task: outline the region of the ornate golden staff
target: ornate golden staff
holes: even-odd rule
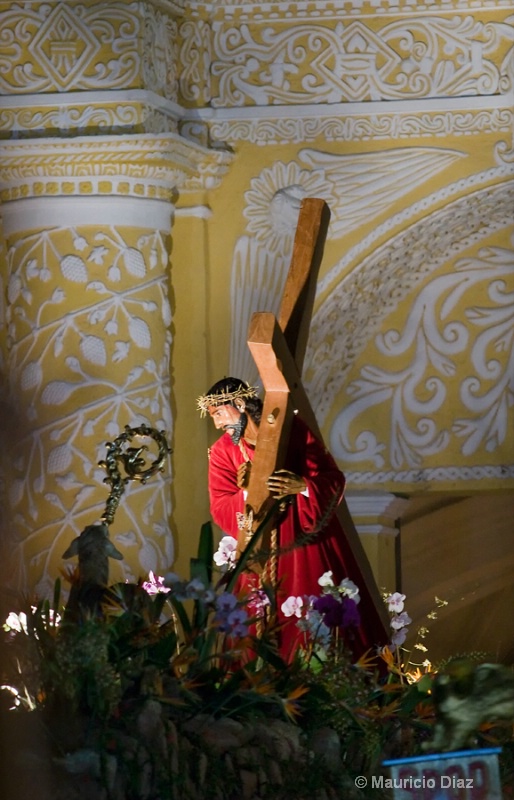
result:
[[[114,521],[114,516],[127,483],[132,480],[137,480],[144,484],[153,475],[157,472],[163,472],[166,458],[172,451],[167,442],[164,432],[143,424],[138,427],[125,426],[124,432],[111,442],[106,442],[107,452],[106,459],[97,463],[106,470],[107,476],[103,481],[112,487],[106,503],[105,510],[101,518],[106,525],[110,525]],[[137,446],[127,446],[135,437],[151,439],[157,443],[158,449],[157,457],[147,465],[144,454],[149,448],[144,444]],[[125,474],[124,478],[118,469],[121,461]]]

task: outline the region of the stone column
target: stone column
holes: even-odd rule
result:
[[[349,509],[372,569],[379,590],[389,593],[401,590],[401,575],[399,567],[401,560],[401,554],[399,550],[399,531],[398,521],[409,504],[408,500],[386,492],[380,493],[348,491],[346,497]]]
[[[171,134],[118,140],[112,137],[5,142],[1,146],[0,188],[6,256],[5,275],[5,309],[4,420],[6,488],[10,507],[3,537],[5,581],[18,588],[35,588],[40,596],[48,594],[62,565],[62,553],[82,528],[101,517],[109,491],[98,463],[106,454],[105,444],[124,431],[124,426],[150,425],[172,437],[170,382],[171,313],[168,280],[173,205],[170,194],[189,179],[195,181],[200,161],[209,154]],[[170,529],[170,492],[171,470],[169,462],[164,473],[143,483],[129,483],[110,533],[125,558],[114,570],[118,577],[133,578],[170,567],[175,555]]]
[[[3,423],[0,430],[7,502],[3,503],[0,579],[5,584],[47,596],[63,564],[62,554],[81,529],[101,517],[109,491],[98,463],[106,454],[105,444],[129,427],[143,423],[164,430],[170,442],[173,438],[170,387],[171,313],[168,282],[174,198],[182,191],[201,192],[217,183],[231,157],[188,140],[179,133],[182,110],[178,104],[179,28],[183,13],[183,0],[143,0],[139,2],[62,0],[17,4],[0,1],[3,68],[0,74],[1,114],[0,125],[0,192],[3,238],[0,249],[0,272],[6,301],[0,317]],[[169,567],[174,558],[170,485],[171,459],[163,475],[142,483],[129,483],[110,534],[125,558],[113,564],[112,578],[132,578]]]

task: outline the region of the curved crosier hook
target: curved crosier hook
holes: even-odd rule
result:
[[[100,466],[106,470],[107,476],[103,481],[112,487],[101,520],[109,525],[113,522],[114,516],[127,483],[131,480],[137,480],[144,484],[153,475],[157,472],[163,472],[166,458],[172,451],[167,442],[165,433],[144,425],[137,427],[125,426],[124,433],[120,434],[114,441],[106,443],[107,453],[105,460],[98,462]],[[132,442],[135,437],[151,439],[157,443],[158,449],[157,457],[147,465],[145,454],[149,447],[143,443],[138,447],[125,445]],[[120,473],[119,465],[121,461],[126,476]]]

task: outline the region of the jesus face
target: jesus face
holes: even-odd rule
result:
[[[221,405],[208,407],[208,412],[215,425],[216,429],[221,429],[229,434],[233,443],[237,445],[241,439],[247,426],[248,419],[246,413],[241,411],[229,403],[226,403]]]

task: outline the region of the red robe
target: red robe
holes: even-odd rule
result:
[[[332,457],[300,418],[295,416],[284,468],[306,479],[308,496],[299,493],[280,520],[278,528],[280,554],[277,567],[278,589],[277,601],[279,620],[284,623],[281,636],[281,653],[288,660],[303,635],[296,626],[297,617],[285,619],[279,608],[288,596],[320,595],[319,577],[331,569],[335,585],[347,576],[359,587],[361,600],[359,606],[361,626],[350,635],[348,643],[357,657],[370,648],[385,644],[383,627],[341,526],[334,513],[343,496],[345,478]],[[238,446],[234,445],[228,433],[224,433],[211,448],[209,464],[209,489],[211,513],[215,522],[225,534],[238,538],[237,513],[245,510],[244,491],[237,486],[237,467],[246,460]],[[307,543],[287,549],[305,534],[316,534]],[[246,448],[249,458],[253,459],[253,450]]]

